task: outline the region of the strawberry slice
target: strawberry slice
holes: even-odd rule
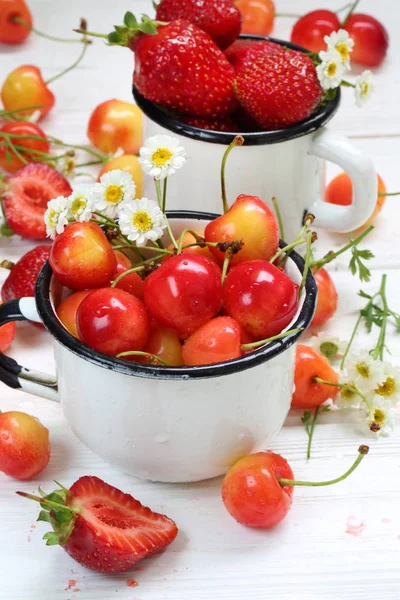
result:
[[[72,191],[70,184],[57,170],[41,163],[29,163],[7,179],[6,190],[3,196],[3,207],[8,225],[17,234],[30,239],[46,239],[46,229],[43,218],[49,201],[58,196],[68,196]]]
[[[152,511],[130,495],[123,492],[94,476],[84,476],[77,480],[69,490],[62,488],[46,496],[40,489],[42,498],[19,491],[17,494],[40,502],[44,509],[40,514],[38,520],[50,522],[54,531],[46,534],[47,545],[61,545],[70,556],[83,565],[93,570],[105,573],[114,573],[126,571],[140,560],[165,548],[174,540],[178,532],[175,523],[166,516]]]
[[[4,302],[10,300],[23,297],[34,297],[36,281],[40,271],[49,257],[50,250],[50,246],[40,245],[27,252],[18,262],[14,264],[7,261],[3,261],[0,266],[6,268],[12,269],[1,289],[1,297]]]

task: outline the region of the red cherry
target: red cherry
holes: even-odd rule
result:
[[[272,210],[261,200],[255,196],[240,195],[228,211],[223,215],[210,222],[205,228],[205,238],[207,242],[226,242],[240,240],[244,241],[244,247],[234,256],[229,264],[233,265],[250,260],[261,259],[269,260],[276,253],[279,241],[278,225]],[[225,254],[214,247],[210,247],[210,252],[223,264]]]
[[[9,74],[3,84],[1,91],[1,99],[6,110],[16,110],[21,109],[27,106],[41,106],[41,109],[30,109],[19,112],[19,116],[24,116],[31,115],[36,110],[40,110],[40,117],[43,118],[51,109],[55,103],[55,96],[48,88],[39,69],[35,66],[31,65],[24,65],[17,68]]]
[[[150,331],[149,319],[143,303],[139,299],[123,290],[112,288],[102,288],[91,292],[81,303],[78,309],[76,321],[79,336],[87,345],[96,350],[112,356],[128,351],[142,350],[147,342]]]
[[[10,411],[8,412],[0,413],[0,470],[12,477],[23,480],[31,479],[45,468],[49,462],[50,456],[49,431],[35,418],[25,413],[16,411]]]
[[[144,282],[138,274],[134,272],[122,278],[115,286],[116,288],[125,290],[127,292],[132,294],[140,299],[143,299],[143,294]],[[122,273],[132,268],[133,266],[129,259],[119,250],[114,251],[117,261],[117,269],[113,277],[114,280]]]
[[[382,63],[386,55],[389,44],[389,38],[388,33],[384,26],[375,18],[366,14],[352,14],[344,26],[355,43],[351,56],[352,61],[359,64],[371,67],[377,67]]]
[[[230,470],[225,477],[222,487],[222,498],[226,508],[233,518],[240,523],[249,527],[266,528],[273,527],[283,520],[291,508],[293,491],[293,486],[282,486],[278,480],[282,478],[294,480],[293,472],[286,460],[279,455],[269,451],[254,454],[239,460]]]
[[[338,295],[332,279],[327,271],[323,268],[318,271],[314,276],[318,288],[317,305],[315,314],[311,323],[311,326],[317,326],[325,324],[334,314],[336,312],[338,303]]]
[[[45,139],[41,140],[31,139],[23,139],[11,136],[10,139],[13,145],[17,145],[18,154],[22,156],[26,161],[33,162],[37,161],[38,156],[42,156],[29,151],[37,151],[48,154],[50,150],[50,143]],[[17,121],[4,124],[0,129],[0,133],[13,134],[27,136],[39,136],[46,139],[44,131],[36,124],[24,121]],[[18,157],[11,147],[6,144],[3,138],[0,138],[0,168],[12,174],[24,166],[25,162]]]
[[[24,0],[1,0],[0,5],[0,43],[9,44],[20,44],[28,37],[31,32],[30,26],[32,26],[32,16],[29,9]],[[20,19],[28,24],[28,27],[14,21],[15,17],[16,18]]]
[[[69,332],[70,334],[79,339],[76,322],[76,317],[77,311],[83,299],[89,295],[93,290],[85,290],[74,293],[63,300],[58,307],[56,311],[58,317],[64,326]]]
[[[327,10],[315,10],[304,15],[294,25],[290,38],[291,42],[303,47],[313,52],[318,53],[327,47],[324,37],[329,35],[333,32],[337,31],[342,27],[338,17],[334,12]]]
[[[299,344],[296,349],[295,370],[294,382],[295,386],[295,390],[292,397],[292,408],[308,409],[317,407],[330,398],[332,399],[336,398],[338,391],[337,387],[321,384],[314,381],[315,376],[333,383],[338,383],[338,375],[329,363],[327,359],[308,346]]]
[[[139,150],[142,145],[142,113],[140,109],[137,105],[114,99],[110,99],[100,104],[95,108],[90,117],[87,130],[88,138],[95,147],[107,154],[116,152],[120,147],[126,154],[138,154]]]
[[[243,17],[241,33],[248,34],[262,35],[266,36],[270,34],[273,28],[275,15],[275,3],[271,0],[236,0],[236,5],[239,9]]]
[[[221,271],[215,263],[205,257],[194,254],[185,254],[172,257],[146,278],[144,286],[144,300],[146,307],[159,326],[176,332],[181,335],[188,335],[206,323],[220,310],[222,298]]]
[[[184,364],[182,356],[182,347],[178,335],[174,332],[158,328],[157,326],[153,325],[150,332],[150,336],[146,345],[144,351],[154,355],[165,361],[170,366],[181,366]]]
[[[213,319],[198,329],[185,341],[183,349],[183,356],[184,364],[188,366],[193,366],[217,363],[240,357],[241,355],[242,329],[238,323],[230,317],[224,316]]]
[[[75,222],[68,226],[55,240],[51,248],[49,262],[56,277],[63,285],[76,290],[91,289],[107,286],[115,274],[117,263],[113,250],[100,226],[92,222]]]
[[[13,322],[7,324],[0,327],[0,352],[5,352],[9,347],[15,338],[16,324]],[[2,304],[1,300],[0,304]]]
[[[225,279],[223,287],[223,304],[225,311],[239,323],[258,341],[278,334],[291,322],[296,312],[298,304],[297,293],[297,287],[285,273],[267,261],[258,260],[241,263],[229,271]]]

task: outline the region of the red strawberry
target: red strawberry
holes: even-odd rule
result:
[[[70,556],[83,565],[93,570],[105,573],[114,573],[126,571],[140,560],[165,548],[174,540],[178,532],[175,523],[166,516],[152,511],[130,495],[123,492],[93,476],[84,476],[77,480],[69,490],[62,488],[47,496],[41,498],[22,492],[16,492],[21,496],[40,501],[47,512],[41,513],[39,520],[50,521],[54,531],[44,535],[48,545],[60,544]]]
[[[36,281],[41,269],[49,257],[50,250],[50,246],[41,245],[34,248],[25,254],[15,265],[9,264],[11,271],[4,283],[1,289],[1,297],[4,302],[12,299],[30,296],[34,296]]]
[[[317,77],[314,63],[309,56],[298,51],[286,50],[285,52],[267,56],[244,68],[238,73],[235,83],[235,91],[240,102],[249,114],[263,127],[267,130],[275,130],[291,126],[309,117],[321,101],[323,93]]]
[[[207,33],[222,50],[231,45],[238,37],[240,33],[242,20],[241,13],[232,0],[189,0],[161,0],[157,8],[156,17],[158,21],[166,22],[178,19],[183,19],[195,25]]]
[[[17,234],[25,238],[36,239],[46,239],[46,229],[43,218],[46,210],[48,201],[61,195],[68,196],[72,191],[70,184],[57,170],[41,163],[29,163],[7,179],[6,190],[3,196],[3,207],[8,225]]]
[[[208,35],[189,22],[182,20],[176,20],[165,26],[158,27],[158,33],[154,35],[140,34],[130,43],[135,53],[135,68],[133,81],[139,92],[146,98],[151,101],[190,115],[208,118],[222,118],[233,112],[238,105],[233,91],[234,69],[225,56]]]
[[[234,67],[236,72],[238,72],[245,67],[252,64],[260,58],[269,55],[285,52],[285,48],[279,44],[264,40],[257,40],[253,41],[249,40],[237,40],[231,47],[227,49],[225,53],[228,59]]]
[[[238,132],[240,128],[238,126],[231,118],[227,117],[223,119],[206,119],[195,117],[185,116],[179,119],[183,122],[197,128],[204,129],[213,131],[228,132]]]

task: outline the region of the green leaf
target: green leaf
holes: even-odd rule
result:
[[[52,521],[49,512],[48,512],[44,510],[40,511],[37,521],[41,521],[50,523],[51,525]]]
[[[59,536],[57,533],[53,532],[49,532],[45,534],[44,533],[43,539],[46,540],[46,545],[49,546],[55,545],[59,545]]]
[[[142,15],[142,19],[141,23],[139,27],[140,31],[149,35],[153,35],[157,34],[158,31],[156,26],[154,22],[151,18],[146,15]]]
[[[361,289],[358,293],[359,296],[367,299],[372,299],[372,296],[369,295],[362,290]]]
[[[15,234],[14,233],[7,223],[3,223],[0,228],[0,235],[4,237],[11,237]]]
[[[138,24],[137,21],[136,17],[134,16],[132,12],[129,11],[125,13],[124,19],[124,23],[127,27],[132,29],[136,29]]]
[[[158,9],[158,3],[154,1],[156,0],[152,0],[152,5],[155,11],[156,10]]]
[[[121,40],[121,38],[119,34],[115,31],[108,34],[107,38],[109,43],[112,44],[119,44]]]
[[[115,26],[115,30],[120,36],[121,41],[128,33],[128,28],[124,26]]]

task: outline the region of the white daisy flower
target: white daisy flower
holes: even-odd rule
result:
[[[74,157],[72,156],[68,156],[58,161],[57,165],[57,169],[67,178],[71,178],[75,176],[75,172],[76,162]]]
[[[92,205],[92,200],[88,192],[88,186],[79,186],[74,189],[72,193],[68,198],[69,216],[77,221],[83,222],[85,221],[89,221],[92,215],[93,208]]]
[[[340,54],[337,50],[331,50],[327,52],[323,51],[319,53],[319,55],[322,61],[316,68],[317,75],[323,89],[325,90],[334,89],[340,86],[346,69],[342,61],[342,58]]]
[[[327,51],[336,50],[340,54],[342,62],[346,69],[350,69],[350,54],[353,50],[355,42],[349,35],[348,31],[341,29],[336,32],[332,32],[330,36],[325,36],[324,39],[327,45]]]
[[[44,215],[44,221],[46,225],[46,234],[52,239],[56,238],[56,234],[61,234],[64,230],[65,226],[68,225],[68,198],[61,196],[58,197],[48,202],[47,209]]]
[[[165,135],[156,135],[147,139],[144,146],[140,150],[140,156],[139,161],[145,174],[147,174],[158,180],[160,180],[172,175],[185,164],[187,155],[185,148],[179,144],[178,139]]]
[[[374,392],[378,385],[383,383],[385,379],[384,365],[381,361],[373,359],[368,352],[364,351],[357,353],[353,353],[348,356],[346,360],[346,370],[348,378],[352,380],[356,386],[361,392],[366,394]]]
[[[368,408],[367,416],[361,425],[361,431],[365,434],[372,435],[377,438],[382,437],[388,437],[393,432],[395,425],[392,402],[385,400],[378,396],[376,396],[372,402],[370,411]]]
[[[116,216],[118,205],[122,202],[132,200],[135,196],[136,187],[133,181],[131,174],[118,169],[111,171],[104,173],[98,182],[93,185],[91,196],[94,210],[101,212],[106,216],[113,218]]]
[[[319,353],[325,356],[328,360],[332,360],[337,359],[342,357],[345,351],[346,347],[346,343],[333,336],[326,332],[322,332],[310,338],[310,345]]]
[[[382,398],[389,401],[394,405],[398,404],[400,400],[400,370],[389,363],[383,363],[384,375],[382,382],[378,384],[375,390],[375,393]]]
[[[355,408],[359,408],[362,401],[360,397],[349,389],[339,389],[339,392],[336,398],[335,403],[337,407],[342,409]],[[359,391],[355,382],[349,378],[346,371],[340,371],[339,374],[339,383],[347,386],[355,390]]]
[[[355,91],[356,105],[361,108],[367,101],[372,93],[373,89],[373,75],[370,70],[366,70],[357,77],[355,81]]]
[[[142,247],[146,245],[148,240],[155,241],[161,238],[164,230],[167,226],[166,217],[159,207],[157,202],[145,198],[137,200],[131,200],[124,202],[119,206],[118,211],[119,224],[122,234],[135,243],[138,247]]]

